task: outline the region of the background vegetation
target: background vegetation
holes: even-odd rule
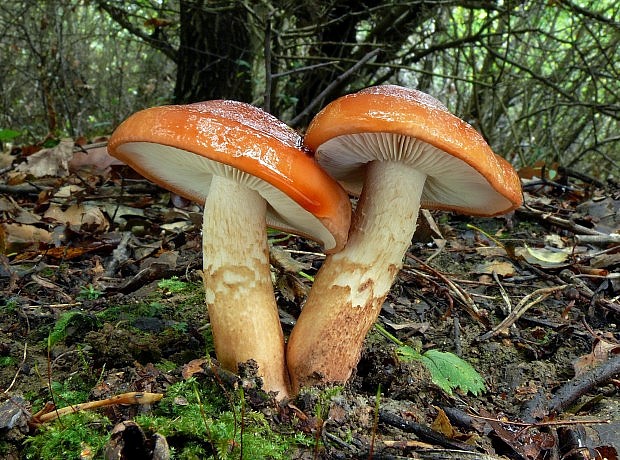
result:
[[[31,142],[47,137],[107,134],[129,114],[146,106],[220,98],[239,99],[259,105],[301,130],[327,101],[365,86],[389,82],[418,88],[440,98],[451,110],[481,130],[495,150],[520,167],[544,159],[603,178],[619,173],[620,3],[614,0],[434,0],[425,1],[367,0],[326,1],[310,0],[141,0],[130,2],[107,0],[48,0],[44,2],[13,1],[0,4],[0,52],[3,68],[0,74],[0,130],[12,129],[22,133],[16,142]]]

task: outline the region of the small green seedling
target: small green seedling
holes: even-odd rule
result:
[[[78,298],[86,300],[95,300],[99,298],[103,293],[103,292],[97,289],[91,284],[90,283],[87,287],[83,287],[80,291],[78,295]]]
[[[423,353],[405,344],[387,331],[380,325],[376,323],[375,327],[382,335],[397,345],[396,353],[398,357],[404,361],[409,361],[416,360],[421,361],[430,372],[432,381],[449,395],[453,395],[453,390],[458,389],[464,392],[470,392],[476,396],[487,390],[483,379],[480,375],[470,364],[452,353],[435,350],[429,350]]]
[[[158,282],[158,287],[163,290],[170,293],[176,293],[181,292],[187,289],[189,283],[179,280],[178,276],[174,276],[168,279],[164,279]]]

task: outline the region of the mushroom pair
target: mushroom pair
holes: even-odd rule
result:
[[[110,152],[156,183],[205,205],[204,230],[204,271],[206,296],[218,360],[226,367],[235,371],[239,362],[255,359],[267,390],[277,391],[280,399],[304,386],[320,382],[346,382],[359,359],[363,340],[376,318],[400,267],[414,231],[420,206],[490,216],[509,212],[521,204],[521,186],[513,167],[494,153],[475,129],[450,113],[439,101],[421,92],[391,85],[373,87],[331,102],[313,119],[304,140],[323,169],[303,151],[298,134],[273,117],[247,104],[223,101],[149,109],[133,115],[116,130],[109,142]],[[330,254],[321,268],[289,340],[286,353],[270,280],[265,225],[304,235],[321,242]],[[360,196],[345,248],[351,207],[346,194],[328,173],[338,180],[348,192]]]
[[[353,218],[346,247],[341,251],[328,256],[315,278],[312,289],[288,341],[287,360],[293,390],[321,382],[345,382],[357,365],[365,336],[379,315],[382,305],[399,270],[414,233],[420,206],[482,216],[504,215],[522,204],[520,179],[508,161],[494,154],[481,135],[471,126],[452,114],[436,99],[422,92],[392,85],[383,85],[369,88],[333,101],[313,119],[306,133],[305,144],[314,151],[317,162],[350,193],[360,196]]]
[[[236,372],[238,364],[252,359],[256,361],[264,390],[277,392],[280,399],[289,395],[290,385],[285,360],[285,346],[271,279],[266,226],[307,236],[322,243],[327,252],[340,250],[344,244],[349,226],[351,210],[348,196],[340,186],[324,172],[302,147],[301,137],[292,129],[274,117],[251,105],[232,101],[216,100],[181,106],[166,106],[147,109],[132,115],[114,131],[108,146],[110,152],[150,180],[184,197],[204,205],[203,236],[203,274],[207,305],[217,358],[223,367]]]

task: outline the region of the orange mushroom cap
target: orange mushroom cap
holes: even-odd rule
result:
[[[254,188],[268,201],[267,222],[269,226],[304,235],[321,242],[328,251],[338,250],[345,244],[350,218],[350,205],[346,193],[332,178],[321,169],[310,155],[301,148],[301,138],[295,131],[273,116],[251,105],[235,101],[216,100],[186,105],[154,107],[133,114],[115,130],[108,144],[109,152],[150,180],[180,195],[203,204],[209,191],[210,177],[214,174],[223,174],[232,177],[239,176],[250,188]],[[303,216],[304,212],[316,216],[315,220]],[[217,163],[232,168],[218,168]],[[286,203],[284,197],[289,197],[290,203]],[[250,176],[260,180],[253,182]]]
[[[489,216],[507,213],[523,204],[520,180],[514,168],[504,159],[493,152],[484,139],[472,126],[449,112],[443,104],[428,94],[415,90],[393,85],[379,85],[334,100],[313,118],[303,141],[310,149],[316,151],[316,160],[351,193],[360,194],[364,178],[364,165],[369,161],[396,160],[409,162],[428,175],[421,200],[422,207],[458,211],[475,215]],[[417,139],[435,148],[423,150],[416,146],[407,151],[408,139]],[[380,133],[398,135],[390,141],[371,139],[372,135]]]

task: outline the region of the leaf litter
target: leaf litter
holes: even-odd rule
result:
[[[620,435],[620,240],[620,191],[617,184],[573,178],[566,169],[552,182],[523,174],[525,205],[507,217],[476,219],[425,210],[403,268],[384,305],[379,322],[400,341],[432,359],[448,353],[478,372],[485,382],[476,382],[475,391],[443,390],[420,361],[404,360],[396,345],[374,331],[368,338],[356,374],[343,389],[307,391],[289,404],[280,406],[260,395],[260,384],[253,381],[251,367],[242,378],[224,373],[204,352],[209,350],[208,319],[200,292],[200,208],[149,183],[107,155],[104,141],[82,146],[63,139],[54,147],[26,155],[12,151],[10,166],[3,169],[0,185],[0,275],[2,319],[0,331],[0,448],[19,457],[25,440],[38,435],[35,417],[47,401],[67,408],[54,388],[60,382],[80,384],[85,395],[77,404],[141,392],[163,394],[173,383],[196,378],[217,382],[223,393],[244,387],[246,404],[265,415],[272,428],[311,435],[316,441],[310,446],[301,443],[290,450],[290,458],[392,458],[417,455],[424,459],[442,451],[445,458],[558,458],[579,453],[584,458],[617,458]],[[283,326],[288,335],[323,257],[320,247],[299,237],[271,234],[273,275]],[[141,407],[104,409],[112,424],[130,423]],[[157,287],[166,279],[198,286],[197,295]],[[62,336],[50,346],[47,339],[63,317]],[[119,451],[117,438],[109,451]],[[178,439],[167,440],[178,450]]]

